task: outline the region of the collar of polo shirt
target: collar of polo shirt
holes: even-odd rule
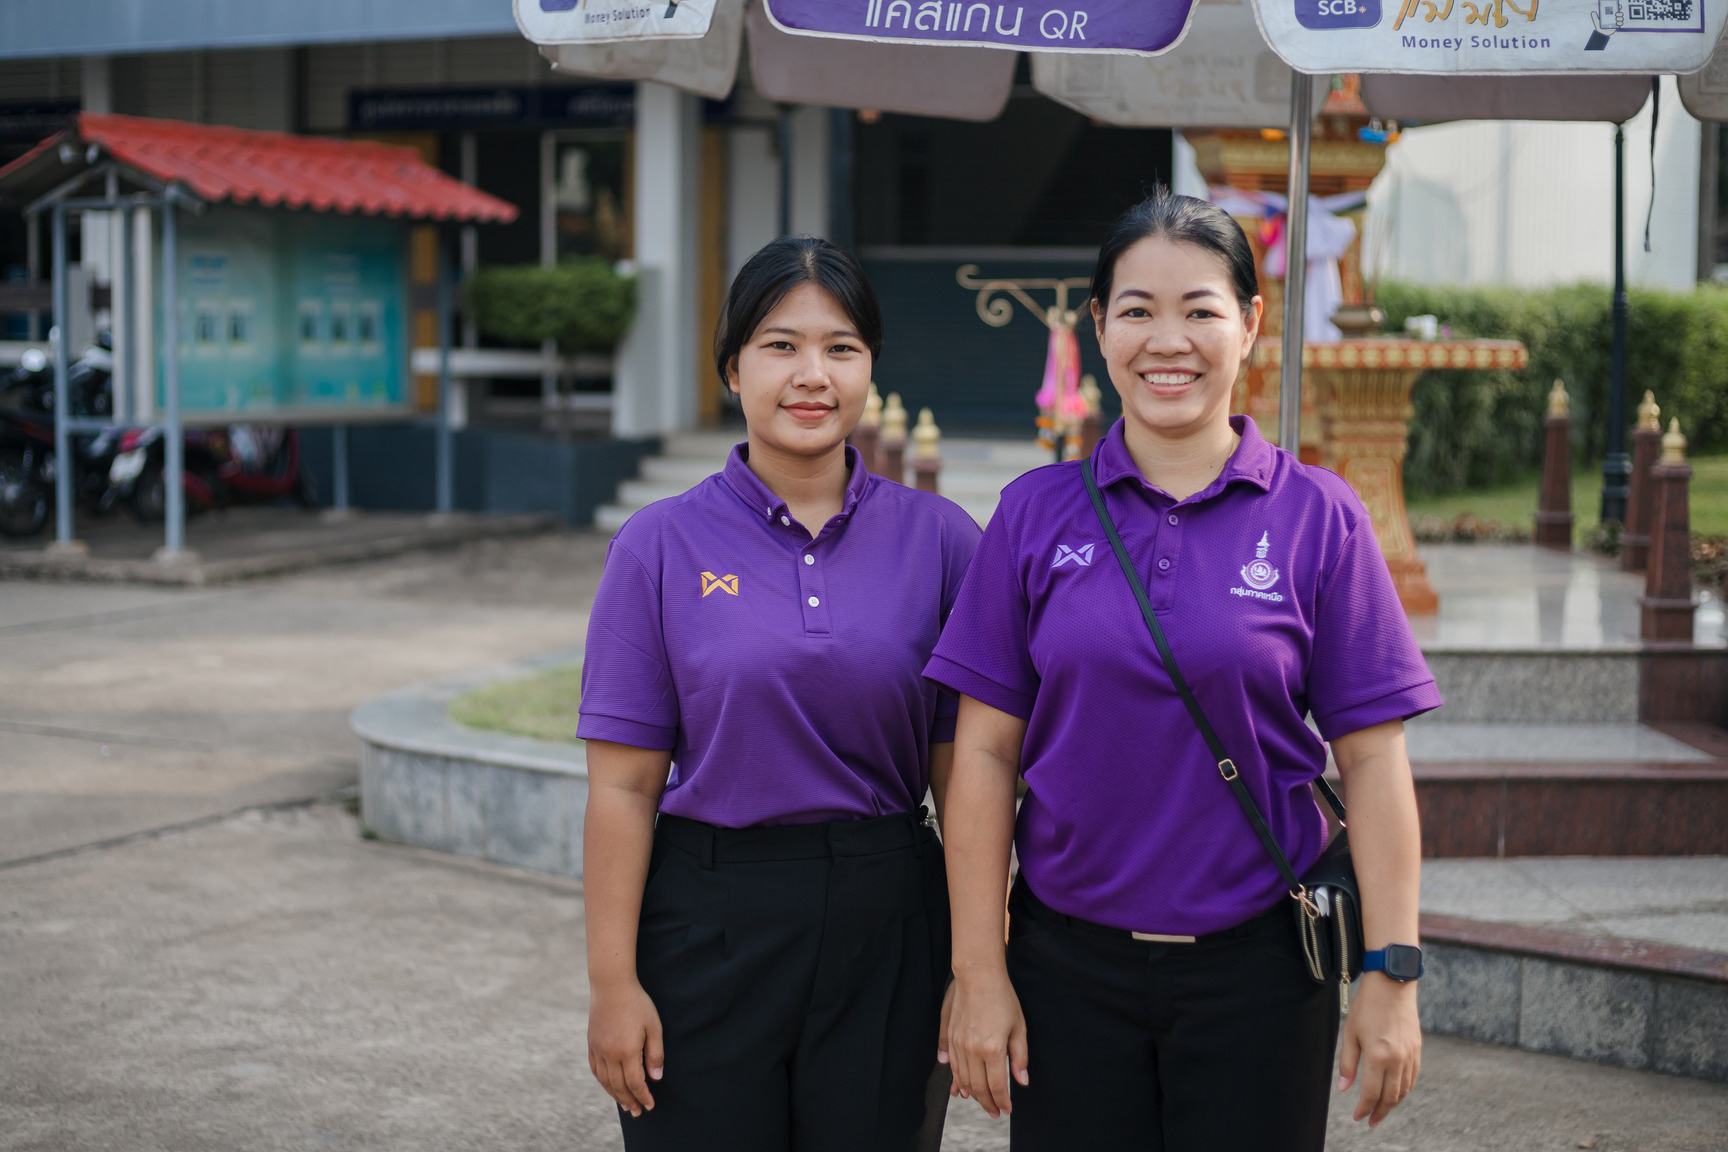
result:
[[[764,518],[774,522],[787,511],[787,505],[748,467],[748,442],[736,444],[723,467],[721,475],[726,485],[752,509],[764,509]],[[838,519],[843,520],[851,515],[869,484],[870,476],[857,449],[848,443],[844,449],[848,472],[848,481]]]
[[[1238,481],[1254,484],[1263,491],[1269,490],[1274,466],[1274,449],[1261,435],[1252,419],[1246,415],[1234,415],[1229,418],[1231,427],[1242,439],[1218,478],[1189,500],[1203,499]],[[1132,478],[1148,488],[1152,487],[1140,473],[1126,446],[1124,421],[1118,419],[1101,440],[1093,455],[1094,475],[1101,488]]]

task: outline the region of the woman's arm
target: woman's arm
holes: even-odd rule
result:
[[[943,825],[953,922],[953,982],[940,1048],[949,1057],[959,1094],[974,1097],[993,1118],[1011,1110],[1008,1076],[1027,1084],[1028,1057],[1025,1020],[1007,974],[1003,930],[1010,854],[1015,816],[1015,789],[1026,722],[968,696],[962,695],[948,792],[948,819]]]
[[[664,1062],[661,1024],[655,1007],[638,980],[635,961],[638,925],[652,844],[656,811],[670,768],[670,752],[590,739],[587,744],[589,790],[584,827],[583,872],[590,1002],[588,1033],[589,1060],[592,1073],[619,1105],[635,1116],[655,1105],[647,1081],[662,1078]]]
[[[931,744],[929,752],[930,768],[930,781],[929,786],[938,827],[946,837],[946,801],[954,757],[954,743]]]
[[[1402,721],[1390,721],[1334,739],[1331,749],[1343,783],[1349,818],[1350,844],[1361,891],[1365,948],[1376,951],[1392,943],[1414,944],[1418,940],[1420,835],[1413,780],[1406,752]],[[1409,1093],[1418,1076],[1422,1041],[1414,982],[1400,983],[1380,972],[1364,974],[1344,1026],[1339,1062],[1341,1092],[1360,1078],[1361,1088],[1353,1119],[1375,1126]]]

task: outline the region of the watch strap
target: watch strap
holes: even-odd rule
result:
[[[1425,966],[1420,948],[1408,945],[1391,945],[1384,949],[1363,952],[1361,969],[1363,973],[1378,971],[1384,973],[1394,980],[1411,981],[1420,978],[1425,971]],[[1387,965],[1388,953],[1394,949],[1415,953],[1416,973],[1412,976],[1398,976],[1389,971]]]

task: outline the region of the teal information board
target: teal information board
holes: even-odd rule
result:
[[[406,308],[408,224],[386,219],[215,208],[201,216],[182,215],[178,222],[178,358],[182,418],[193,423],[350,421],[396,416],[409,411]],[[155,402],[159,411],[166,402],[165,374],[158,372]],[[157,345],[162,368],[167,354],[158,309]]]

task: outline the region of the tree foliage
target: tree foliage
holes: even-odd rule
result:
[[[468,282],[468,301],[477,326],[484,336],[508,345],[536,346],[546,339],[556,340],[561,353],[613,353],[635,317],[635,278],[619,273],[611,263],[597,258],[578,258],[550,266],[527,265],[480,269]]]
[[[1416,381],[1405,477],[1408,493],[1435,494],[1503,483],[1541,468],[1547,395],[1555,378],[1564,380],[1571,400],[1572,448],[1577,462],[1599,461],[1606,449],[1612,364],[1612,300],[1607,286],[1586,284],[1534,290],[1381,284],[1376,298],[1394,331],[1411,315],[1432,314],[1456,336],[1517,339],[1529,349],[1529,366],[1517,372],[1429,372]],[[1684,294],[1634,288],[1629,294],[1625,418],[1629,429],[1645,389],[1653,391],[1665,425],[1677,415],[1695,453],[1728,451],[1728,288],[1706,284]]]

